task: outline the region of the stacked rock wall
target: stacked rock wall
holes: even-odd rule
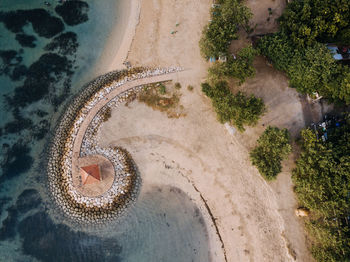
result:
[[[143,87],[135,87],[125,92],[120,94],[114,98],[98,112],[89,125],[84,137],[80,153],[81,157],[95,154],[102,155],[110,160],[114,166],[115,176],[112,186],[103,195],[96,197],[88,197],[83,195],[76,190],[73,184],[72,177],[72,151],[75,139],[81,125],[90,110],[102,99],[109,93],[120,86],[130,81],[142,78],[164,74],[181,70],[180,68],[154,69],[134,68],[130,70],[115,71],[99,77],[88,84],[76,98],[74,98],[60,119],[50,147],[47,169],[50,192],[54,201],[68,217],[79,223],[100,224],[114,219],[121,215],[125,210],[136,198],[140,183],[140,179],[136,171],[136,167],[129,153],[124,149],[119,147],[113,148],[102,148],[97,146],[96,139],[96,133],[104,118],[103,115],[107,108],[118,105],[122,102],[128,99],[129,95],[141,89]]]

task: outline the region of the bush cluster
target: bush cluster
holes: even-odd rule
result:
[[[242,84],[246,79],[255,75],[255,70],[252,64],[257,52],[252,46],[247,46],[249,47],[242,48],[238,53],[236,57],[228,56],[226,63],[217,62],[212,66],[208,70],[208,80],[212,85],[227,78],[231,77],[239,80],[239,84]]]
[[[240,27],[246,30],[247,32],[251,30],[249,26],[249,21],[252,16],[250,9],[243,4],[241,0],[220,0],[216,6],[211,9],[211,20],[208,26],[204,30],[200,42],[201,55],[206,58],[212,57],[217,58],[221,56],[226,56],[227,62],[216,62],[208,71],[208,83],[202,84],[202,91],[211,99],[219,120],[222,123],[229,122],[239,130],[244,132],[244,126],[248,125],[252,126],[255,125],[265,109],[262,99],[257,98],[252,95],[248,96],[241,92],[233,94],[228,87],[226,80],[230,77],[238,79],[240,84],[244,82],[246,78],[253,76],[255,71],[252,65],[254,59],[257,52],[250,46],[243,48],[235,57],[228,55],[228,48],[231,41],[238,38],[237,33]]]
[[[238,38],[237,33],[240,26],[244,28],[248,31],[250,30],[249,25],[249,21],[252,16],[252,14],[249,8],[243,5],[241,0],[220,0],[218,5],[211,9],[211,21],[208,26],[204,28],[200,42],[200,48],[202,56],[207,59],[210,57],[217,57],[228,54],[227,50],[229,45],[231,41]]]
[[[227,82],[221,81],[212,86],[207,83],[202,83],[202,91],[211,99],[219,120],[222,123],[228,122],[235,126],[239,131],[244,131],[244,125],[252,126],[256,124],[260,117],[265,111],[265,107],[262,99],[252,96],[254,95],[248,96],[241,92],[236,93],[238,94],[233,94],[228,87]]]
[[[270,180],[274,179],[280,173],[282,168],[281,161],[287,157],[291,151],[291,146],[289,142],[289,133],[287,129],[283,129],[281,130],[276,127],[269,126],[260,137],[257,141],[258,145],[251,151],[250,156],[253,165],[257,167],[260,173],[265,179]]]

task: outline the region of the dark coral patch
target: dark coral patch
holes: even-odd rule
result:
[[[30,119],[24,118],[21,114],[18,108],[16,108],[12,111],[14,118],[14,120],[6,124],[4,127],[5,134],[12,134],[16,133],[18,134],[22,131],[26,130],[27,129],[31,129],[33,126],[33,121]]]
[[[19,195],[16,202],[16,206],[17,210],[21,213],[25,213],[32,209],[36,208],[40,205],[42,201],[40,195],[37,190],[33,189],[26,189]]]
[[[38,125],[36,125],[33,131],[33,136],[36,140],[40,140],[43,139],[48,132],[49,130],[49,121],[45,119],[43,120],[41,120]]]
[[[33,124],[32,120],[23,118],[21,119],[12,121],[6,124],[4,128],[5,132],[5,134],[18,134],[22,131],[26,129],[30,128],[34,125]]]
[[[13,98],[9,100],[10,105],[17,107],[19,106],[23,107],[29,104],[37,101],[41,99],[50,92],[50,88],[54,89],[53,85],[59,81],[61,81],[64,75],[72,75],[73,73],[71,70],[72,66],[72,62],[65,57],[52,53],[48,53],[41,56],[38,61],[34,62],[28,69],[26,74],[26,78],[23,85],[16,88],[15,93]]]
[[[11,80],[16,81],[22,80],[26,75],[27,71],[27,67],[23,65],[18,65],[13,68],[12,73],[10,76]]]
[[[23,241],[23,253],[30,255],[41,261],[46,261],[51,262],[53,258],[56,262],[65,261],[84,261],[88,262],[99,261],[120,261],[118,255],[121,251],[121,248],[115,239],[101,238],[78,231],[79,232],[72,231],[67,226],[60,224],[54,224],[45,212],[40,212],[28,217],[21,222],[20,222],[18,230]]]
[[[0,199],[0,215],[1,217],[2,213],[4,206],[12,199],[7,197],[3,197],[1,198]]]
[[[18,113],[13,115],[15,116],[15,119],[12,121],[7,123],[4,127],[5,134],[18,134],[26,129],[29,129],[33,127],[33,122],[31,119],[23,118],[18,112],[18,110],[15,110],[13,111]]]
[[[29,23],[31,23],[34,30],[38,35],[43,37],[50,38],[63,31],[64,29],[64,25],[62,21],[58,18],[50,14],[47,10],[43,9],[33,9],[29,10],[21,10],[6,12],[0,12],[0,22],[3,22],[8,30],[15,33],[23,33],[23,27]]]
[[[47,112],[39,109],[34,112],[37,116],[38,116],[42,118],[43,117],[47,116],[48,114],[48,112]]]
[[[3,174],[0,178],[0,184],[6,180],[7,179],[15,177],[24,172],[28,171],[31,167],[33,163],[33,158],[29,155],[30,151],[30,148],[26,145],[24,145],[22,141],[18,141],[11,147],[7,150],[5,158],[6,159],[5,163],[2,164]]]
[[[49,44],[44,47],[44,50],[49,51],[56,51],[56,49],[58,53],[62,55],[73,55],[76,51],[79,45],[77,40],[77,36],[76,33],[72,32],[67,32],[61,34],[53,39]]]
[[[11,207],[7,209],[8,213],[7,217],[3,220],[0,230],[0,240],[5,240],[14,237],[16,233],[17,219],[18,213],[14,206]]]
[[[23,47],[28,47],[33,48],[37,45],[33,42],[37,40],[36,39],[35,37],[31,35],[28,35],[22,33],[16,34],[16,39],[20,44]]]
[[[60,15],[63,19],[66,24],[72,26],[86,22],[88,20],[88,16],[87,13],[89,9],[89,5],[85,2],[81,1],[67,1],[62,4],[63,5],[58,5],[55,9],[56,13]]]
[[[0,50],[0,57],[2,62],[1,64],[0,71],[0,75],[6,75],[10,77],[12,81],[17,81],[22,79],[25,75],[27,70],[25,66],[20,64],[23,59],[19,54],[20,53],[14,50]]]
[[[13,50],[0,50],[0,58],[2,59],[2,63],[5,65],[17,65],[19,62],[20,58],[18,58],[18,54],[17,51]]]

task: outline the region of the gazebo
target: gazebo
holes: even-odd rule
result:
[[[80,167],[80,172],[81,180],[83,185],[89,184],[93,184],[97,182],[101,181],[101,174],[99,165],[95,164],[93,165],[92,165]]]

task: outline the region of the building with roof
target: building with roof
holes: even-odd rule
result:
[[[80,167],[80,173],[82,184],[83,185],[89,184],[93,184],[101,181],[101,173],[99,165],[95,164],[92,165]]]

